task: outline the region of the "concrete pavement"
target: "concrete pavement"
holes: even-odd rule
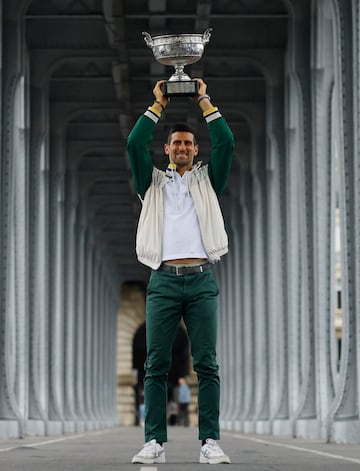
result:
[[[220,444],[233,462],[229,465],[199,465],[199,446],[196,428],[169,427],[168,436],[169,440],[166,446],[166,464],[152,465],[130,464],[131,458],[143,444],[143,429],[139,427],[119,428],[73,435],[42,437],[0,441],[0,471],[95,471],[99,470],[110,471],[173,471],[188,470],[194,471],[207,469],[214,470],[223,468],[227,471],[340,471],[360,471],[360,445],[339,445],[281,437],[272,437],[223,432]]]

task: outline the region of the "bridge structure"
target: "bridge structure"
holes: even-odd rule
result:
[[[150,272],[135,259],[134,242],[140,203],[132,185],[126,151],[126,138],[137,117],[153,102],[152,89],[157,79],[169,77],[173,70],[156,62],[143,40],[143,30],[153,35],[202,32],[210,28],[214,29],[202,60],[188,67],[191,77],[204,77],[213,102],[218,105],[234,134],[236,143],[235,156],[227,188],[221,199],[231,250],[214,268],[220,289],[218,350],[222,383],[221,426],[228,431],[300,437],[359,444],[360,346],[360,178],[359,138],[360,84],[360,0],[198,0],[0,0],[1,27],[0,280],[0,432],[2,438],[79,432],[129,423],[135,409],[134,382],[134,338],[144,322],[144,289]],[[186,121],[196,129],[202,161],[207,161],[211,144],[200,112],[191,100],[173,99],[157,127],[151,149],[155,165],[164,167],[163,143],[171,122]]]

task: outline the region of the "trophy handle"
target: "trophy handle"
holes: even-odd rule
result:
[[[144,39],[148,47],[152,48],[153,44],[153,42],[152,38],[150,34],[146,32],[142,32],[142,33],[144,37]]]
[[[211,33],[213,30],[212,28],[208,28],[203,34],[203,44],[205,45],[210,41]]]

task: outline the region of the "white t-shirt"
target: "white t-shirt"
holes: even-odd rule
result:
[[[162,244],[162,261],[186,258],[208,258],[203,243],[199,224],[194,203],[188,188],[187,180],[189,172],[185,172],[182,177],[175,171],[173,178],[169,180],[163,188],[164,214],[164,218]]]

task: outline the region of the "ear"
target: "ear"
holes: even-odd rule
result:
[[[194,147],[194,156],[197,156],[199,151],[199,147],[197,143]]]
[[[169,155],[169,146],[166,142],[164,145],[164,151],[166,155]]]

